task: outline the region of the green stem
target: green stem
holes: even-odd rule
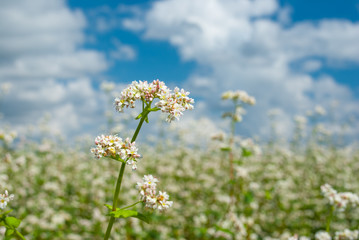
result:
[[[121,208],[122,209],[126,209],[134,206],[141,202],[142,201],[139,201],[131,205]]]
[[[113,206],[112,210],[115,211],[116,211],[117,204],[121,187],[121,185],[125,168],[126,164],[124,163],[122,163],[121,167],[117,181],[116,185],[116,189],[114,195],[113,202]],[[146,111],[142,116],[139,123],[131,140],[131,142],[134,142],[136,139],[144,121],[149,113],[149,111]],[[113,224],[114,224],[115,218],[116,217],[111,216],[106,232],[104,240],[108,240],[110,236]]]
[[[23,240],[27,240],[25,238],[19,231],[15,230],[15,232],[18,236],[20,238]]]
[[[230,182],[231,180],[230,189],[230,194],[231,200],[234,193],[234,171],[233,163],[234,159],[233,152],[234,145],[235,127],[236,122],[234,118],[236,113],[237,103],[236,99],[234,102],[234,106],[235,105],[232,115],[231,124],[231,129],[229,143],[230,150],[229,152],[229,156],[230,174]]]
[[[149,113],[149,111],[147,111],[143,114],[142,118],[141,118],[139,123],[131,140],[131,142],[134,142],[137,138],[139,132],[145,119]]]
[[[329,218],[327,220],[326,226],[326,230],[329,234],[330,228],[330,226],[332,221],[335,208],[334,206],[331,206]]]

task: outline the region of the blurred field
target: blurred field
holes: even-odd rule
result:
[[[314,238],[314,234],[320,230],[324,230],[330,207],[327,200],[321,195],[320,186],[327,182],[339,191],[351,191],[359,194],[359,151],[356,145],[337,147],[330,144],[314,132],[309,140],[304,143],[299,141],[286,146],[277,140],[258,147],[252,140],[236,137],[233,150],[234,166],[234,181],[230,181],[227,142],[227,137],[219,136],[210,142],[206,148],[195,146],[188,147],[184,138],[179,135],[176,142],[167,140],[156,144],[139,145],[139,151],[143,156],[136,172],[126,168],[121,196],[121,206],[127,205],[138,200],[138,193],[135,186],[144,174],[152,174],[160,180],[158,190],[165,189],[174,203],[173,207],[163,214],[153,214],[151,224],[142,223],[137,219],[122,219],[115,223],[112,239],[287,239],[294,234]],[[89,150],[91,145],[68,148],[45,139],[41,143],[24,143],[16,147],[1,146],[0,182],[2,187],[15,194],[15,200],[10,203],[14,215],[24,219],[19,229],[27,239],[102,239],[108,222],[107,211],[103,204],[111,204],[114,186],[120,165],[111,159],[94,159]],[[345,211],[336,213],[332,223],[331,233],[346,229],[357,230],[359,225],[358,209],[348,207]],[[230,198],[230,190],[233,186],[233,194]],[[142,209],[138,204],[135,208]]]

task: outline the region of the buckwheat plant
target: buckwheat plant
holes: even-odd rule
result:
[[[117,135],[111,135],[107,136],[103,135],[99,136],[95,139],[96,148],[92,148],[91,151],[97,159],[105,157],[121,162],[121,166],[118,177],[113,198],[113,205],[105,205],[111,210],[109,214],[110,218],[104,239],[109,239],[114,222],[116,218],[123,218],[134,217],[144,221],[148,222],[146,215],[128,209],[139,203],[143,203],[147,209],[157,210],[162,212],[172,206],[173,202],[169,200],[169,195],[163,191],[156,192],[157,179],[151,175],[145,175],[142,182],[137,183],[137,187],[139,191],[139,201],[128,206],[120,208],[117,207],[121,185],[126,165],[130,165],[136,171],[140,156],[135,142],[144,121],[149,122],[148,117],[149,113],[158,111],[160,110],[167,114],[166,121],[170,122],[181,117],[184,111],[193,109],[194,100],[188,97],[189,93],[182,89],[176,88],[172,91],[162,81],[154,80],[151,84],[146,81],[134,81],[125,89],[121,93],[119,97],[115,99],[115,107],[118,112],[122,112],[128,108],[135,108],[136,101],[140,101],[142,105],[142,111],[135,119],[140,121],[131,139],[127,138],[123,139]]]
[[[234,107],[232,112],[227,112],[223,114],[223,118],[229,117],[231,120],[231,128],[229,142],[229,147],[223,150],[225,150],[229,151],[230,176],[230,180],[234,182],[233,154],[232,150],[234,146],[235,126],[237,122],[241,122],[242,120],[242,116],[246,113],[244,108],[244,104],[253,105],[257,102],[256,101],[254,97],[250,96],[247,92],[239,90],[235,91],[236,92],[230,91],[224,92],[222,95],[222,99],[225,100],[232,100]],[[230,193],[231,197],[233,195],[233,191],[231,189]]]
[[[349,192],[340,192],[338,193],[332,186],[328,184],[325,184],[321,186],[321,188],[322,194],[329,200],[330,208],[330,212],[329,217],[327,220],[326,231],[329,232],[330,230],[330,225],[334,216],[334,213],[336,210],[340,212],[344,211],[350,204],[353,208],[359,205],[359,196],[356,194]]]
[[[13,194],[9,194],[7,190],[5,190],[3,194],[0,194],[0,226],[2,226],[6,228],[5,237],[5,239],[9,239],[14,235],[15,235],[21,239],[25,239],[23,235],[16,228],[20,226],[21,220],[14,217],[7,215],[13,210],[5,210],[7,207],[9,202],[13,200],[14,199],[14,195]]]

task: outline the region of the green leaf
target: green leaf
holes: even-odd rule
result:
[[[244,157],[248,157],[252,155],[253,155],[252,151],[249,150],[245,148],[242,148],[242,156]]]
[[[7,217],[5,218],[5,222],[9,227],[13,228],[17,228],[20,224],[21,222],[22,221],[14,217]]]
[[[235,233],[230,230],[222,227],[221,227],[217,225],[216,226],[216,230],[224,232],[229,234],[233,236],[234,234]]]
[[[142,113],[140,113],[135,119],[137,120],[141,118],[142,118]]]
[[[247,192],[246,194],[245,192],[244,199],[245,203],[247,204],[251,203],[254,199],[253,193],[251,192]]]
[[[267,189],[265,192],[265,197],[267,200],[271,200],[272,198],[271,194]]]
[[[108,204],[104,204],[104,206],[105,206],[110,210],[112,211],[112,206]]]
[[[233,185],[236,183],[236,180],[232,179],[228,181],[228,184]]]
[[[149,223],[149,219],[146,215],[136,212],[138,211],[122,209],[117,209],[116,211],[112,211],[110,212],[110,216],[112,216],[116,218],[127,218],[132,217],[137,218],[147,223]]]
[[[148,114],[145,119],[145,122],[148,123],[149,123]]]
[[[231,151],[231,148],[229,147],[221,147],[220,150],[223,151]]]
[[[242,165],[243,163],[243,161],[239,160],[235,160],[233,161],[235,164]]]
[[[125,163],[127,162],[119,157],[116,158],[111,158],[113,159],[120,162]]]
[[[11,210],[13,209],[6,211],[1,214],[2,215],[6,215],[14,210]]]
[[[161,109],[157,107],[155,107],[148,110],[151,111],[159,111]]]
[[[13,229],[7,228],[6,233],[5,231],[5,236],[8,237],[12,235],[14,235],[12,234],[16,231]]]

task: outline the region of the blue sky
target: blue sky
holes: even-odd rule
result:
[[[329,111],[335,100],[340,105],[335,109],[336,123],[325,121],[325,126],[335,134],[342,130],[341,125],[353,117],[359,117],[359,0],[338,1],[278,0],[210,0],[122,1],[42,0],[18,0],[0,3],[0,83],[10,82],[13,86],[8,95],[3,97],[1,123],[25,133],[30,126],[37,126],[46,115],[50,116],[49,130],[69,137],[86,133],[91,135],[98,134],[105,121],[104,114],[107,99],[98,86],[105,81],[115,82],[122,87],[134,80],[147,80],[160,79],[172,87],[177,85],[191,92],[196,101],[196,110],[183,119],[183,126],[195,119],[205,131],[215,132],[225,128],[226,124],[222,122],[220,117],[223,112],[230,109],[231,105],[220,100],[221,93],[230,89],[241,89],[256,97],[258,105],[247,109],[247,114],[239,128],[240,133],[247,136],[268,136],[270,123],[267,114],[272,108],[278,111],[277,121],[280,133],[288,136],[292,130],[294,116],[302,115],[320,105]],[[351,125],[346,134],[359,137],[359,125]]]
[[[142,40],[139,35],[120,27],[116,29],[103,32],[99,34],[95,29],[90,27],[86,29],[87,32],[96,36],[100,41],[96,43],[87,45],[105,51],[110,51],[111,41],[114,37],[121,39],[125,43],[132,44],[136,49],[138,54],[136,61],[117,61],[114,66],[109,69],[108,75],[114,78],[115,82],[118,78],[125,79],[147,79],[162,78],[175,82],[183,80],[196,68],[196,63],[192,61],[188,62],[182,62],[175,47],[171,46],[168,42],[160,41]],[[314,1],[304,0],[282,0],[278,2],[281,6],[289,8],[291,23],[289,26],[299,22],[307,21],[316,22],[325,19],[346,19],[354,22],[359,21],[359,0],[340,1],[336,0],[329,1],[321,0]],[[315,75],[326,73],[334,77],[339,82],[348,86],[354,90],[358,97],[359,91],[359,69],[357,64],[347,64],[338,66],[324,67],[319,73],[315,73]],[[149,9],[154,1],[129,1],[131,0],[123,1],[119,4],[115,1],[92,1],[68,0],[69,6],[74,9],[82,9],[90,20],[90,12],[102,7],[109,7],[115,10],[120,5],[135,6],[144,9]],[[123,18],[127,14],[118,15],[119,19]]]

